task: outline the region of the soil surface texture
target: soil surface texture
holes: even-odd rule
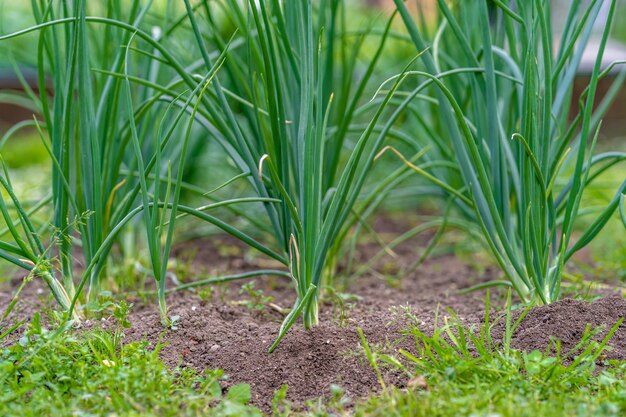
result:
[[[415,271],[395,280],[380,271],[386,267],[379,264],[371,271],[354,281],[340,294],[325,293],[320,306],[320,324],[309,331],[303,330],[299,320],[273,354],[268,354],[267,349],[275,339],[285,310],[295,302],[290,280],[273,277],[256,278],[254,290],[263,290],[263,296],[273,298],[255,306],[247,292],[241,293],[241,281],[215,287],[209,293],[204,289],[172,293],[167,297],[170,315],[179,317],[176,328],[164,330],[153,297],[148,302],[138,297],[129,297],[134,304],[128,318],[133,325],[125,331],[125,342],[147,339],[153,347],[160,341],[165,344],[159,354],[168,365],[198,368],[222,368],[228,376],[225,387],[241,382],[250,383],[252,390],[252,403],[270,412],[274,392],[287,383],[287,398],[297,408],[303,407],[308,400],[330,396],[332,385],[339,385],[347,397],[354,400],[380,390],[379,382],[364,355],[357,332],[361,328],[371,346],[391,354],[399,348],[415,351],[415,341],[403,335],[407,307],[418,320],[424,331],[431,332],[449,307],[468,325],[482,323],[484,318],[485,292],[462,294],[458,290],[498,277],[495,268],[477,271],[451,254],[432,258]],[[621,295],[611,294],[590,303],[569,299],[532,309],[516,329],[512,338],[512,347],[525,351],[546,350],[551,336],[561,340],[563,353],[573,348],[580,340],[587,324],[608,326],[597,338],[601,338],[616,321],[626,316],[626,302]],[[239,271],[268,266],[252,258],[241,262],[242,254],[234,243],[229,253],[221,253],[218,262],[217,250],[211,243],[197,242],[188,246],[196,253],[189,265],[190,276]],[[48,302],[45,291],[36,280],[25,288],[9,320],[27,319]],[[622,325],[613,336],[607,357],[626,361],[626,326]],[[391,369],[382,368],[386,383],[403,388],[410,378]],[[0,312],[5,311],[20,280],[15,279],[11,286],[0,290]],[[415,261],[415,252],[398,247],[395,268]],[[492,317],[496,317],[498,308],[504,305],[505,294],[492,290]],[[112,327],[113,317],[90,321],[82,328]],[[502,336],[502,326],[496,324],[493,330],[494,339]],[[373,256],[365,251],[360,263]],[[177,255],[183,258],[185,251],[179,248]]]
[[[603,326],[603,330],[593,338],[599,341],[603,340],[613,326],[620,320],[626,318],[626,301],[622,295],[612,294],[589,303],[568,298],[549,305],[535,307],[528,312],[518,327],[514,330],[511,340],[511,347],[518,350],[527,351],[539,350],[544,352],[549,345],[552,353],[556,352],[551,338],[558,340],[560,344],[562,357],[570,353],[577,354],[576,348],[589,325],[591,331]],[[621,324],[608,343],[610,347],[605,353],[606,359],[626,360],[626,324]],[[498,323],[493,331],[494,337],[501,338],[504,330],[503,325]],[[512,322],[518,319],[522,312],[518,311],[513,316]],[[569,355],[567,359],[571,360],[573,355]]]
[[[468,323],[481,321],[484,313],[484,294],[457,295],[458,289],[474,281],[472,270],[449,257],[433,261],[392,287],[385,280],[367,276],[355,282],[340,304],[337,297],[326,296],[320,307],[320,324],[308,331],[303,330],[300,320],[271,355],[266,352],[278,333],[283,316],[276,310],[291,306],[294,300],[289,281],[257,281],[256,287],[276,300],[261,311],[252,310],[244,304],[248,297],[229,287],[223,304],[218,299],[203,301],[191,292],[172,294],[168,301],[171,314],[181,317],[176,330],[168,330],[162,337],[167,344],[160,352],[167,364],[192,367],[200,370],[206,368],[222,368],[229,377],[226,385],[245,382],[251,385],[254,404],[266,411],[270,410],[274,392],[284,384],[288,385],[288,399],[298,408],[308,400],[331,395],[331,385],[340,385],[346,396],[353,400],[381,390],[374,372],[364,356],[356,328],[362,329],[370,345],[390,353],[401,347],[409,350],[414,341],[403,338],[405,314],[403,309],[408,305],[427,331],[432,331],[437,310],[448,307],[459,313]],[[156,342],[164,331],[154,305],[139,306],[128,316],[133,326],[126,331],[126,340],[140,340],[144,338]],[[408,378],[391,369],[382,369],[386,383],[404,387]]]

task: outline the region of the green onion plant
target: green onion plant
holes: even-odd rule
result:
[[[36,126],[49,153],[52,167],[51,194],[28,207],[17,198],[5,166],[0,179],[3,193],[0,202],[0,210],[6,225],[0,233],[0,257],[43,279],[62,308],[77,320],[83,314],[78,307],[83,289],[87,289],[86,301],[95,301],[102,288],[102,280],[107,277],[107,266],[114,247],[125,250],[120,233],[130,227],[140,230],[134,219],[143,216],[145,238],[159,295],[160,312],[164,323],[169,323],[165,301],[165,280],[176,220],[180,213],[194,216],[237,234],[237,230],[207,213],[214,209],[242,203],[268,202],[272,200],[255,198],[236,201],[224,200],[217,202],[211,194],[183,182],[187,155],[197,139],[192,128],[197,125],[199,103],[223,63],[223,55],[217,54],[213,65],[194,73],[193,64],[182,64],[163,46],[175,42],[182,23],[165,13],[155,23],[151,2],[110,1],[100,6],[86,2],[42,1],[32,1],[32,9],[37,25],[0,37],[2,41],[33,32],[38,33],[37,62],[39,95],[25,85],[26,97],[37,116],[34,120],[19,126]],[[197,209],[181,204],[182,189],[194,192],[211,203]],[[47,209],[53,213],[51,221],[42,221],[36,216]],[[166,13],[175,10],[170,1]],[[266,274],[285,274],[270,269]],[[74,275],[82,276],[75,286]],[[149,24],[158,24],[151,31]]]
[[[580,97],[573,97],[573,85],[581,59],[592,34],[592,26],[604,2],[596,0],[587,5],[578,0],[572,1],[569,10],[558,10],[568,16],[561,34],[553,26],[550,2],[542,0],[453,2],[438,0],[439,24],[434,34],[417,24],[404,2],[394,0],[412,42],[418,51],[427,49],[415,70],[408,71],[403,77],[420,80],[416,88],[403,92],[405,101],[400,107],[414,116],[416,122],[412,132],[417,143],[432,146],[426,157],[441,163],[427,170],[411,164],[398,153],[408,166],[439,188],[439,194],[447,200],[452,199],[468,230],[477,228],[508,280],[491,283],[512,286],[524,301],[553,302],[559,298],[561,279],[565,263],[596,236],[618,209],[624,212],[625,180],[610,203],[595,214],[581,206],[581,198],[587,186],[609,168],[626,159],[626,154],[619,152],[593,153],[600,132],[601,118],[623,84],[626,73],[619,70],[620,61],[604,67],[602,59],[615,13],[615,1],[609,1],[608,18],[597,47],[597,58],[586,89]],[[610,74],[614,83],[598,104],[595,96],[599,82]],[[595,215],[583,232],[576,233],[576,220],[584,214]]]
[[[121,235],[130,231],[135,242],[144,240],[157,290],[162,321],[171,324],[165,300],[169,256],[180,217],[192,216],[229,234],[283,265],[285,269],[253,271],[179,285],[183,288],[259,275],[280,275],[292,278],[297,297],[269,351],[273,350],[301,316],[306,329],[317,324],[320,289],[332,282],[333,268],[349,235],[368,227],[365,221],[393,189],[415,171],[431,184],[422,197],[436,195],[448,203],[443,216],[404,234],[409,237],[429,228],[438,228],[433,245],[447,226],[462,228],[484,240],[522,300],[548,303],[558,299],[564,263],[598,234],[616,210],[626,219],[623,182],[614,198],[579,235],[575,220],[590,212],[580,205],[586,186],[626,156],[618,152],[594,153],[602,117],[626,77],[618,65],[601,66],[615,8],[613,0],[588,88],[578,97],[572,97],[574,78],[603,1],[572,1],[561,38],[556,37],[548,0],[449,2],[438,0],[439,16],[435,32],[424,19],[415,21],[402,0],[394,0],[408,34],[391,32],[396,13],[388,17],[383,28],[352,31],[347,2],[340,0],[273,0],[167,1],[159,8],[148,1],[69,2],[57,0],[31,0],[36,25],[0,37],[0,42],[35,33],[38,94],[24,82],[25,94],[11,100],[34,111],[36,118],[16,125],[0,141],[0,147],[21,128],[36,127],[48,152],[51,166],[50,194],[35,203],[19,199],[4,163],[0,179],[0,211],[6,225],[0,229],[0,257],[43,279],[62,308],[77,320],[82,315],[81,302],[94,302],[105,285],[115,253],[130,251]],[[415,57],[403,71],[380,84],[381,59],[392,35],[395,41],[413,44]],[[367,179],[378,158],[391,151],[405,163],[370,184]],[[208,147],[226,163],[192,167],[192,158]],[[218,185],[195,185],[188,182],[189,169],[201,170]],[[599,104],[595,99],[599,81],[610,75],[616,81]],[[200,207],[187,204],[186,194],[203,203]],[[224,165],[235,175],[222,183]],[[234,183],[246,192],[233,195]],[[429,246],[417,264],[433,249]]]
[[[9,228],[4,234],[17,243],[2,242],[0,256],[45,278],[62,307],[74,313],[84,288],[88,289],[88,299],[96,298],[113,248],[121,245],[119,234],[141,215],[164,323],[169,321],[165,304],[167,261],[178,217],[190,215],[212,224],[286,266],[289,272],[271,270],[258,273],[291,276],[297,291],[297,301],[285,319],[273,349],[301,315],[306,329],[318,323],[318,293],[348,229],[356,222],[355,210],[365,211],[394,182],[387,180],[364,200],[359,200],[366,176],[387,136],[378,125],[394,90],[370,103],[364,99],[382,54],[393,20],[389,18],[382,32],[349,33],[346,4],[341,0],[245,2],[227,0],[216,2],[186,0],[182,3],[168,2],[162,19],[155,23],[150,2],[133,1],[129,10],[118,0],[99,6],[78,0],[71,7],[65,2],[32,2],[38,25],[0,37],[1,41],[33,32],[38,33],[40,95],[31,97],[43,119],[35,122],[50,152],[53,168],[51,197],[30,211],[51,205],[55,217],[39,231],[31,223],[32,213],[15,198],[1,206]],[[213,190],[221,190],[233,183],[245,181],[251,193],[246,197],[218,198],[184,181],[187,157],[195,139],[218,144],[237,175]],[[249,233],[207,212],[224,207],[260,229]],[[209,203],[195,209],[181,203],[181,190],[196,192]],[[84,260],[80,281],[74,286],[73,262],[79,248]],[[258,219],[258,211],[238,208],[242,204],[263,208],[268,226]],[[51,77],[52,97],[45,94],[47,77]],[[37,240],[44,235],[51,237],[49,248]],[[2,177],[5,190],[11,191],[8,174]],[[266,243],[261,238],[269,232],[273,239]],[[53,266],[57,250],[61,267]],[[148,25],[158,23],[158,30],[148,30]]]
[[[359,62],[367,34],[348,36],[346,5],[343,1],[329,0],[318,3],[306,0],[288,1],[248,2],[244,5],[233,0],[215,4],[202,1],[197,14],[189,1],[185,0],[197,46],[206,67],[213,65],[208,44],[221,48],[228,43],[215,21],[222,12],[238,31],[234,39],[243,41],[243,46],[227,51],[223,68],[216,78],[208,106],[209,124],[214,125],[225,151],[247,176],[258,197],[278,200],[265,204],[266,211],[279,252],[288,267],[297,292],[297,300],[284,321],[271,352],[301,314],[306,329],[317,324],[319,291],[324,281],[329,262],[352,222],[354,210],[366,177],[385,138],[377,125],[393,94],[388,94],[373,104],[361,102],[381,55],[391,26],[390,18],[382,34],[376,38],[373,56],[363,68]],[[360,68],[364,74],[356,76]]]

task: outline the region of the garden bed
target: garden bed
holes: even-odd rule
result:
[[[287,384],[287,399],[297,407],[303,407],[306,401],[330,397],[334,386],[340,387],[344,396],[352,401],[380,391],[380,383],[365,356],[356,329],[362,329],[370,346],[378,352],[396,354],[399,348],[415,353],[415,339],[402,331],[406,328],[406,307],[419,321],[420,329],[430,334],[443,324],[449,309],[457,313],[464,326],[480,325],[484,321],[485,291],[461,294],[459,290],[493,278],[496,270],[477,271],[452,255],[444,255],[429,260],[414,273],[397,281],[385,279],[383,275],[374,272],[354,281],[341,296],[326,296],[321,304],[320,324],[309,331],[295,326],[271,355],[266,351],[277,335],[284,312],[295,301],[289,280],[273,277],[263,277],[256,280],[254,290],[273,300],[252,301],[249,293],[241,292],[242,280],[205,290],[172,292],[168,297],[170,314],[179,318],[175,329],[163,330],[156,304],[149,298],[134,296],[128,298],[134,305],[128,316],[132,326],[124,331],[126,343],[146,339],[154,346],[162,342],[160,357],[170,366],[190,367],[198,370],[222,368],[228,376],[223,388],[242,382],[251,384],[252,404],[270,412],[275,391]],[[579,343],[588,322],[593,327],[607,325],[605,331],[597,336],[599,340],[619,318],[626,316],[626,301],[619,295],[609,295],[617,289],[604,287],[602,299],[596,290],[593,303],[568,299],[557,303],[532,309],[513,334],[511,346],[522,351],[545,350],[552,336],[560,340],[562,352],[567,352]],[[210,265],[212,270],[239,272],[258,266],[259,259],[246,261],[241,248],[231,241],[215,240],[188,243],[176,249],[179,259],[185,259],[185,253],[196,253],[188,265],[189,275],[198,275]],[[35,283],[27,287],[16,308],[14,315],[26,317],[41,308],[41,293]],[[601,359],[626,359],[626,327],[617,330],[610,343],[611,348]],[[395,369],[382,367],[383,377],[388,385],[406,389],[410,379]],[[505,303],[504,290],[491,291],[492,320],[498,317],[498,309]],[[112,316],[85,322],[81,328],[113,328],[115,320]],[[494,339],[502,339],[503,320],[494,326]],[[9,291],[0,294],[0,309],[5,309],[9,299]],[[410,262],[408,251],[396,263]],[[230,256],[215,255],[229,248]]]

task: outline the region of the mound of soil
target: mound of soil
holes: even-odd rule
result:
[[[474,280],[472,270],[449,257],[432,262],[419,270],[419,274],[407,277],[393,289],[386,281],[369,276],[357,281],[350,292],[355,301],[345,303],[342,310],[327,300],[320,308],[320,324],[309,331],[303,330],[299,321],[271,355],[266,352],[277,335],[283,316],[269,307],[260,314],[237,302],[246,298],[232,288],[225,298],[230,301],[222,304],[217,300],[203,301],[190,292],[172,294],[167,301],[171,314],[181,317],[177,329],[164,331],[155,305],[138,305],[128,317],[133,326],[125,332],[127,341],[147,339],[155,343],[160,339],[167,344],[161,349],[161,358],[171,366],[180,365],[197,369],[222,368],[229,377],[224,386],[244,382],[251,385],[254,404],[266,411],[270,411],[274,392],[284,384],[288,385],[288,399],[298,408],[306,401],[331,395],[331,385],[340,385],[346,396],[353,400],[380,390],[379,381],[364,355],[356,329],[362,329],[370,345],[378,350],[390,353],[401,347],[410,349],[414,341],[401,339],[405,312],[392,306],[410,306],[412,313],[421,320],[425,331],[433,330],[436,310],[448,307],[460,312],[468,322],[478,322],[483,316],[484,294],[458,295],[456,290]],[[293,303],[293,292],[283,280],[270,286],[257,281],[257,286],[285,307]],[[402,388],[406,383],[406,377],[391,369],[383,369],[385,382]]]
[[[288,384],[288,398],[297,405],[309,399],[329,395],[331,383],[340,385],[348,396],[353,398],[368,395],[370,391],[378,391],[378,384],[375,374],[359,354],[360,346],[354,326],[362,326],[371,343],[396,336],[395,329],[386,327],[384,317],[373,316],[353,318],[351,327],[341,327],[327,316],[322,317],[321,324],[308,331],[302,330],[300,324],[296,325],[283,342],[271,355],[266,351],[275,338],[280,325],[278,321],[254,316],[240,308],[226,305],[217,306],[201,303],[191,297],[182,298],[172,305],[172,311],[181,315],[180,324],[176,330],[169,331],[162,337],[166,345],[161,352],[162,359],[168,364],[190,367],[200,370],[207,368],[222,368],[228,376],[225,387],[236,383],[245,382],[251,385],[254,404],[266,411],[270,410],[273,393],[284,384]],[[158,340],[162,328],[158,315],[151,310],[131,315],[133,326],[126,334],[126,340]],[[402,384],[397,375],[387,374],[387,382]]]
[[[551,338],[559,339],[561,346],[561,352],[566,353],[574,349],[584,335],[587,325],[594,329],[603,325],[604,329],[594,338],[599,341],[605,338],[611,327],[626,316],[626,300],[620,294],[613,294],[590,303],[572,299],[565,299],[549,305],[536,307],[530,310],[512,334],[511,345],[515,350],[530,351],[536,350],[545,351],[551,342]],[[606,353],[606,359],[626,360],[626,324],[622,323],[609,342],[610,349]],[[499,323],[493,333],[494,337],[501,338],[504,330],[504,323]],[[514,321],[520,316],[521,312],[517,312],[514,316]]]

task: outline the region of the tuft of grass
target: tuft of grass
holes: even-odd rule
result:
[[[255,289],[255,284],[254,280],[249,282],[244,284],[240,287],[239,294],[242,295],[247,295],[247,300],[243,300],[244,304],[248,310],[261,314],[266,310],[268,304],[273,301],[273,296],[265,296],[262,289]]]
[[[625,364],[617,361],[605,361],[602,357],[612,336],[623,321],[616,323],[601,341],[593,339],[602,329],[587,328],[578,345],[569,352],[561,351],[559,342],[554,339],[546,351],[520,352],[510,347],[510,336],[525,314],[513,322],[510,305],[502,316],[493,321],[487,316],[483,324],[468,326],[451,312],[449,318],[431,334],[420,329],[420,321],[407,310],[407,328],[405,332],[409,340],[415,340],[415,349],[410,352],[400,349],[397,355],[369,352],[367,357],[379,361],[373,370],[381,366],[391,367],[405,373],[409,382],[406,388],[388,387],[383,396],[374,396],[357,403],[350,415],[361,416],[529,416],[541,415],[570,416],[619,416],[626,411],[626,400]],[[491,336],[491,329],[497,321],[503,321],[505,326],[503,340],[497,341]],[[322,411],[318,415],[335,415],[329,411]],[[599,369],[595,363],[603,363]]]
[[[123,415],[128,416],[259,416],[263,415],[258,409],[247,404],[250,400],[250,387],[244,384],[234,385],[224,394],[220,382],[224,377],[222,370],[208,370],[201,372],[181,368],[169,369],[159,358],[159,352],[163,345],[151,346],[146,341],[123,344],[119,331],[93,330],[82,332],[69,331],[67,325],[49,331],[42,324],[37,314],[18,343],[0,350],[0,415],[10,416],[78,415],[99,416]]]
[[[350,414],[356,416],[383,416],[402,417],[415,416],[419,417],[434,416],[440,417],[473,416],[530,417],[540,415],[584,417],[588,416],[609,417],[618,417],[625,412],[624,401],[626,390],[624,383],[624,367],[619,364],[610,369],[601,371],[598,375],[576,380],[574,384],[552,382],[547,384],[519,373],[510,373],[505,370],[498,371],[473,365],[468,369],[476,372],[476,378],[470,383],[442,377],[427,379],[428,383],[416,389],[391,389],[386,397],[371,397],[356,404]],[[549,370],[550,359],[536,353],[526,359],[526,366],[541,372]],[[315,415],[324,416],[333,416],[335,412],[323,411]]]

